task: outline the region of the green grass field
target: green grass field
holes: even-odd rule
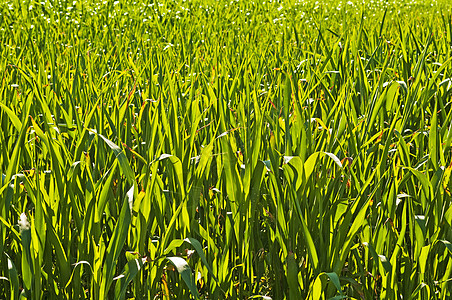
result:
[[[0,299],[448,299],[452,299],[452,126],[452,5],[446,1],[323,1],[193,0],[153,2],[107,1],[12,0],[0,2],[0,174]]]

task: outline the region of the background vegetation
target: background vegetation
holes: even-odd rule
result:
[[[150,1],[12,1],[0,3],[0,125],[0,298],[107,299],[115,298],[298,299],[448,299],[452,298],[451,118],[452,67],[451,63],[452,29],[450,6],[446,1],[371,1],[361,2],[315,1]]]

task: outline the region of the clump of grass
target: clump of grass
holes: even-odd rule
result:
[[[324,2],[180,1],[131,4],[123,0],[112,2],[6,2],[0,5],[1,74],[0,91],[0,293],[14,299],[68,298],[77,299],[225,298],[444,299],[451,298],[452,237],[451,179],[451,66],[452,24],[448,2]]]

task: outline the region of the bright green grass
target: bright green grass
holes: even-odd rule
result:
[[[279,2],[259,1],[181,1],[145,4],[122,1],[90,1],[59,2],[9,1],[0,3],[0,174],[0,298],[56,299],[173,298],[238,299],[270,297],[274,299],[452,299],[451,121],[452,69],[451,61],[452,27],[449,2],[368,1],[364,4],[330,1]]]

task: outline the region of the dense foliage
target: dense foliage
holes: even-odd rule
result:
[[[97,299],[127,298],[286,299],[450,299],[452,295],[452,256],[451,158],[452,24],[448,1],[369,1],[365,3],[329,1],[152,1],[13,1],[0,2],[0,126],[0,294],[10,298]]]

